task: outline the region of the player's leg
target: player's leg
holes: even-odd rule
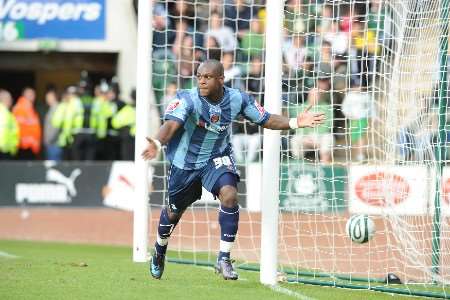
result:
[[[213,190],[213,194],[217,195],[220,201],[218,220],[221,228],[220,251],[218,255],[218,261],[225,258],[230,259],[230,252],[235,240],[238,231],[239,213],[239,208],[237,199],[236,176],[231,173],[224,173],[217,181]]]
[[[236,175],[232,173],[224,173],[218,180],[213,190],[214,194],[218,196],[220,201],[219,214],[218,218],[221,230],[220,249],[218,256],[216,270],[226,279],[236,280],[239,275],[235,272],[231,263],[230,253],[238,231],[239,215],[239,209],[237,197],[236,179]]]
[[[155,250],[150,263],[150,272],[153,277],[157,279],[160,279],[163,273],[166,253],[170,236],[181,218],[186,208],[201,197],[202,188],[200,180],[197,179],[198,173],[197,171],[189,171],[178,169],[175,167],[171,167],[168,179],[168,206],[161,209],[160,220],[158,226],[157,239],[155,243]]]
[[[220,246],[216,269],[226,279],[236,280],[239,276],[234,270],[230,258],[230,252],[235,240],[238,231],[239,213],[239,209],[237,195],[237,188],[238,176],[231,156],[226,156],[215,159],[214,163],[207,166],[206,170],[202,177],[203,186],[220,199],[219,215],[218,217],[221,231]]]

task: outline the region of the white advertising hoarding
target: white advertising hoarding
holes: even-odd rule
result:
[[[366,166],[351,166],[349,173],[349,207],[350,213],[383,214],[410,215],[420,215],[427,214],[429,194],[428,190],[430,178],[426,167],[414,166]]]

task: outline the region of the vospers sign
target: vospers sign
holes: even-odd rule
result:
[[[351,166],[349,174],[349,207],[351,213],[357,213],[380,214],[384,213],[402,215],[418,215],[427,213],[428,207],[427,202],[428,196],[427,185],[427,173],[428,171],[426,167],[405,166],[397,166],[393,167],[385,166]]]
[[[105,0],[0,0],[0,40],[9,41],[29,39],[105,39]]]

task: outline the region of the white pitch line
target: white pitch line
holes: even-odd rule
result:
[[[9,258],[18,258],[18,256],[11,254],[6,252],[0,251],[0,257]]]
[[[315,298],[312,298],[302,294],[298,292],[295,292],[289,289],[282,287],[278,285],[270,285],[269,287],[274,291],[280,293],[290,296],[297,298],[295,299],[306,300],[315,300]]]

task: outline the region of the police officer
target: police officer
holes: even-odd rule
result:
[[[83,117],[84,111],[82,103],[76,92],[77,90],[75,86],[69,86],[64,93],[62,101],[56,110],[52,119],[52,125],[56,128],[60,128],[60,133],[58,139],[58,145],[63,148],[63,159],[68,160],[73,159],[79,156],[73,154],[74,150],[72,149],[74,141],[74,135],[80,132],[83,124]]]
[[[133,90],[130,95],[131,99],[129,103],[122,107],[118,112],[112,119],[112,127],[118,131],[118,136],[120,140],[120,160],[134,160],[135,138],[136,124],[135,97],[137,91]]]
[[[80,95],[80,99],[83,106],[83,114],[81,128],[77,129],[74,133],[74,140],[72,148],[72,156],[74,160],[95,160],[96,156],[95,132],[93,128],[91,128],[90,120],[93,102],[93,97],[89,91],[89,84],[88,79],[86,74],[83,78],[83,72],[82,77],[78,85],[78,94]]]
[[[9,92],[5,90],[0,89],[0,160],[12,159],[17,153],[19,144],[19,128],[16,120],[10,109],[12,105],[12,98]]]
[[[107,130],[112,128],[110,124],[111,119],[117,111],[117,105],[112,101],[112,97],[107,95],[110,88],[106,81],[103,79],[98,88],[98,93],[93,102],[90,119],[90,127],[94,130],[96,138],[96,159],[101,160],[113,160],[115,155],[110,153],[115,150],[110,147],[110,139],[108,139],[112,133]]]

